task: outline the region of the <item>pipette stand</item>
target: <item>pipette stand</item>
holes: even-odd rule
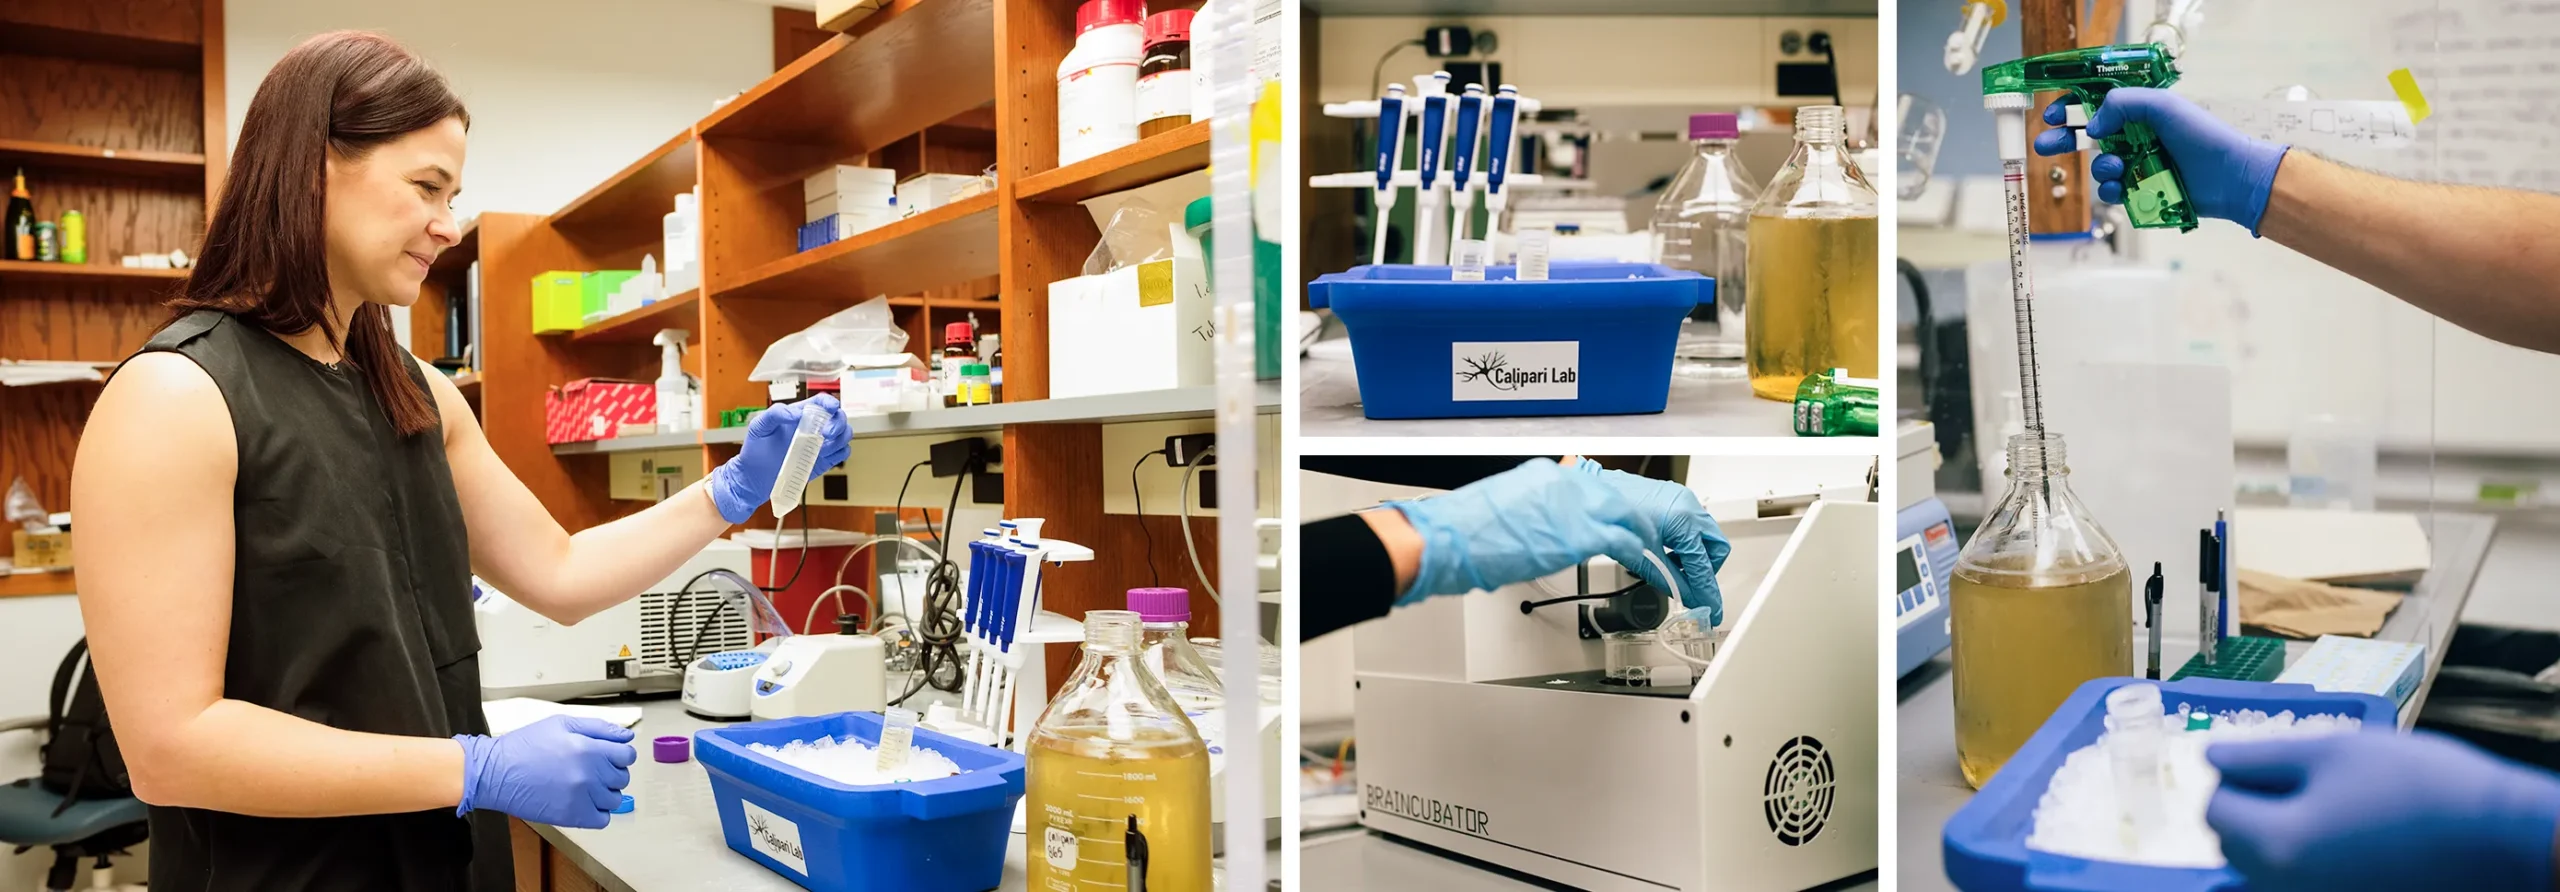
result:
[[[1450,176],[1444,170],[1440,176],[1443,181],[1431,187],[1417,189],[1415,213],[1415,234],[1413,262],[1417,265],[1443,265],[1449,262],[1449,234],[1442,231],[1442,224],[1446,221],[1452,192],[1445,180]]]

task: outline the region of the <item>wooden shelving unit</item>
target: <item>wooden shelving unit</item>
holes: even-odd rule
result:
[[[0,355],[13,359],[113,363],[138,350],[167,315],[162,303],[189,271],[129,269],[119,265],[124,255],[200,249],[207,213],[226,169],[222,0],[142,0],[99,4],[83,0],[0,0],[0,118],[0,177],[24,169],[38,219],[59,221],[64,210],[79,210],[86,219],[88,260],[81,264],[0,261]],[[0,481],[24,477],[48,509],[68,508],[71,464],[81,429],[102,388],[93,382],[34,387],[0,387]],[[67,594],[76,586],[69,573],[0,575],[0,596]]]
[[[1202,417],[1215,406],[1206,388],[1046,402],[1046,296],[1049,283],[1076,275],[1100,235],[1080,200],[1199,171],[1208,164],[1208,125],[1196,124],[1063,169],[1056,164],[1055,69],[1073,42],[1073,4],[1046,0],[897,0],[857,28],[777,65],[776,73],[547,216],[484,214],[478,238],[483,275],[482,416],[492,445],[563,524],[578,529],[644,507],[606,496],[610,453],[701,448],[707,467],[737,453],[740,430],[713,430],[552,447],[540,431],[543,395],[552,386],[587,376],[652,380],[660,360],[649,339],[667,327],[692,331],[684,363],[704,381],[707,414],[766,402],[766,387],[746,377],[772,342],[865,299],[884,294],[918,355],[940,349],[942,325],[972,317],[1002,339],[1006,380],[1001,405],[857,419],[861,437],[1001,435],[1006,512],[1050,518],[1052,530],[1075,529],[1100,557],[1056,576],[1046,597],[1066,614],[1120,605],[1133,580],[1145,579],[1144,540],[1179,541],[1178,518],[1102,514],[1101,428],[1112,423]],[[561,336],[530,335],[530,278],[547,269],[635,269],[642,254],[662,254],[662,222],[675,194],[697,188],[701,194],[704,288]],[[805,177],[838,163],[894,168],[899,174],[996,172],[996,189],[807,252],[794,251]],[[811,507],[813,525],[869,530],[871,508]],[[1166,584],[1201,588],[1187,562],[1159,561]],[[1215,523],[1206,517],[1192,522],[1205,559],[1214,552]],[[1215,606],[1202,601],[1195,622],[1202,635],[1215,630]],[[1262,402],[1277,411],[1276,383]]]

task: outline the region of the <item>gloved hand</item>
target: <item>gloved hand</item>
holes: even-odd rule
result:
[[[850,430],[835,394],[822,394],[806,400],[772,407],[756,415],[749,425],[746,440],[738,455],[713,470],[705,484],[722,517],[733,524],[746,522],[769,499],[804,412],[824,412],[830,417],[825,432],[826,441],[812,470],[812,479],[842,463],[849,455]]]
[[[591,829],[604,827],[631,777],[628,768],[636,759],[632,730],[595,718],[551,716],[499,737],[460,735],[454,738],[465,749],[464,790],[456,816],[484,808],[533,822]]]
[[[2128,122],[2147,124],[2159,138],[2183,181],[2192,207],[2199,216],[2235,221],[2256,235],[2278,170],[2289,147],[2249,137],[2182,96],[2166,90],[2146,88],[2121,88],[2110,91],[2085,128],[2093,140],[2116,136]],[[2121,204],[2124,196],[2125,161],[2117,155],[2101,153],[2090,166],[2102,201]],[[2037,136],[2033,147],[2041,155],[2067,154],[2078,148],[2070,130],[2049,130]],[[2049,125],[2063,125],[2068,96],[2045,109],[2044,120]]]
[[[1414,582],[1396,601],[1398,607],[1438,595],[1462,594],[1527,581],[1568,569],[1593,556],[1604,554],[1630,567],[1644,563],[1643,552],[1660,552],[1662,541],[1652,522],[1599,476],[1566,469],[1549,459],[1534,459],[1518,467],[1433,498],[1392,502],[1425,542]]]
[[[1673,557],[1670,565],[1680,578],[1666,581],[1652,562],[1640,559],[1626,567],[1665,593],[1675,591],[1687,611],[1683,615],[1710,629],[1723,624],[1722,599],[1716,575],[1733,549],[1715,520],[1704,510],[1692,490],[1678,484],[1607,469],[1588,459],[1577,459],[1570,468],[1598,476],[1634,505],[1638,514],[1651,520]]]
[[[2211,798],[2206,816],[2230,862],[2258,890],[2365,889],[2549,890],[2554,882],[2554,830],[2560,826],[2560,778],[2508,762],[2431,732],[2403,735],[2377,730],[2304,739],[2216,744],[2206,756],[2222,773],[2222,785]]]

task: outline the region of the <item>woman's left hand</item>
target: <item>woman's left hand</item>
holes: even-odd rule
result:
[[[838,398],[832,394],[822,394],[806,400],[772,407],[754,416],[739,455],[714,469],[705,485],[723,518],[733,524],[746,522],[769,499],[804,413],[821,412],[829,419],[824,429],[825,443],[811,472],[812,479],[842,463],[849,456],[850,428],[843,416]]]

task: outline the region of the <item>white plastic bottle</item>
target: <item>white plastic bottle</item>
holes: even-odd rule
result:
[[[664,291],[668,296],[699,288],[701,264],[699,242],[695,234],[698,230],[695,194],[688,192],[674,196],[674,210],[662,217],[663,246],[667,259],[664,274]]]
[[[681,362],[682,349],[691,333],[683,329],[666,329],[658,332],[653,341],[662,348],[662,373],[654,382],[659,433],[675,433],[696,430],[699,426],[697,412],[697,390],[694,380],[684,372]]]
[[[1136,85],[1142,56],[1144,0],[1088,0],[1076,10],[1077,36],[1074,48],[1062,60],[1057,71],[1059,116],[1059,165],[1064,166],[1134,143],[1138,137]]]

